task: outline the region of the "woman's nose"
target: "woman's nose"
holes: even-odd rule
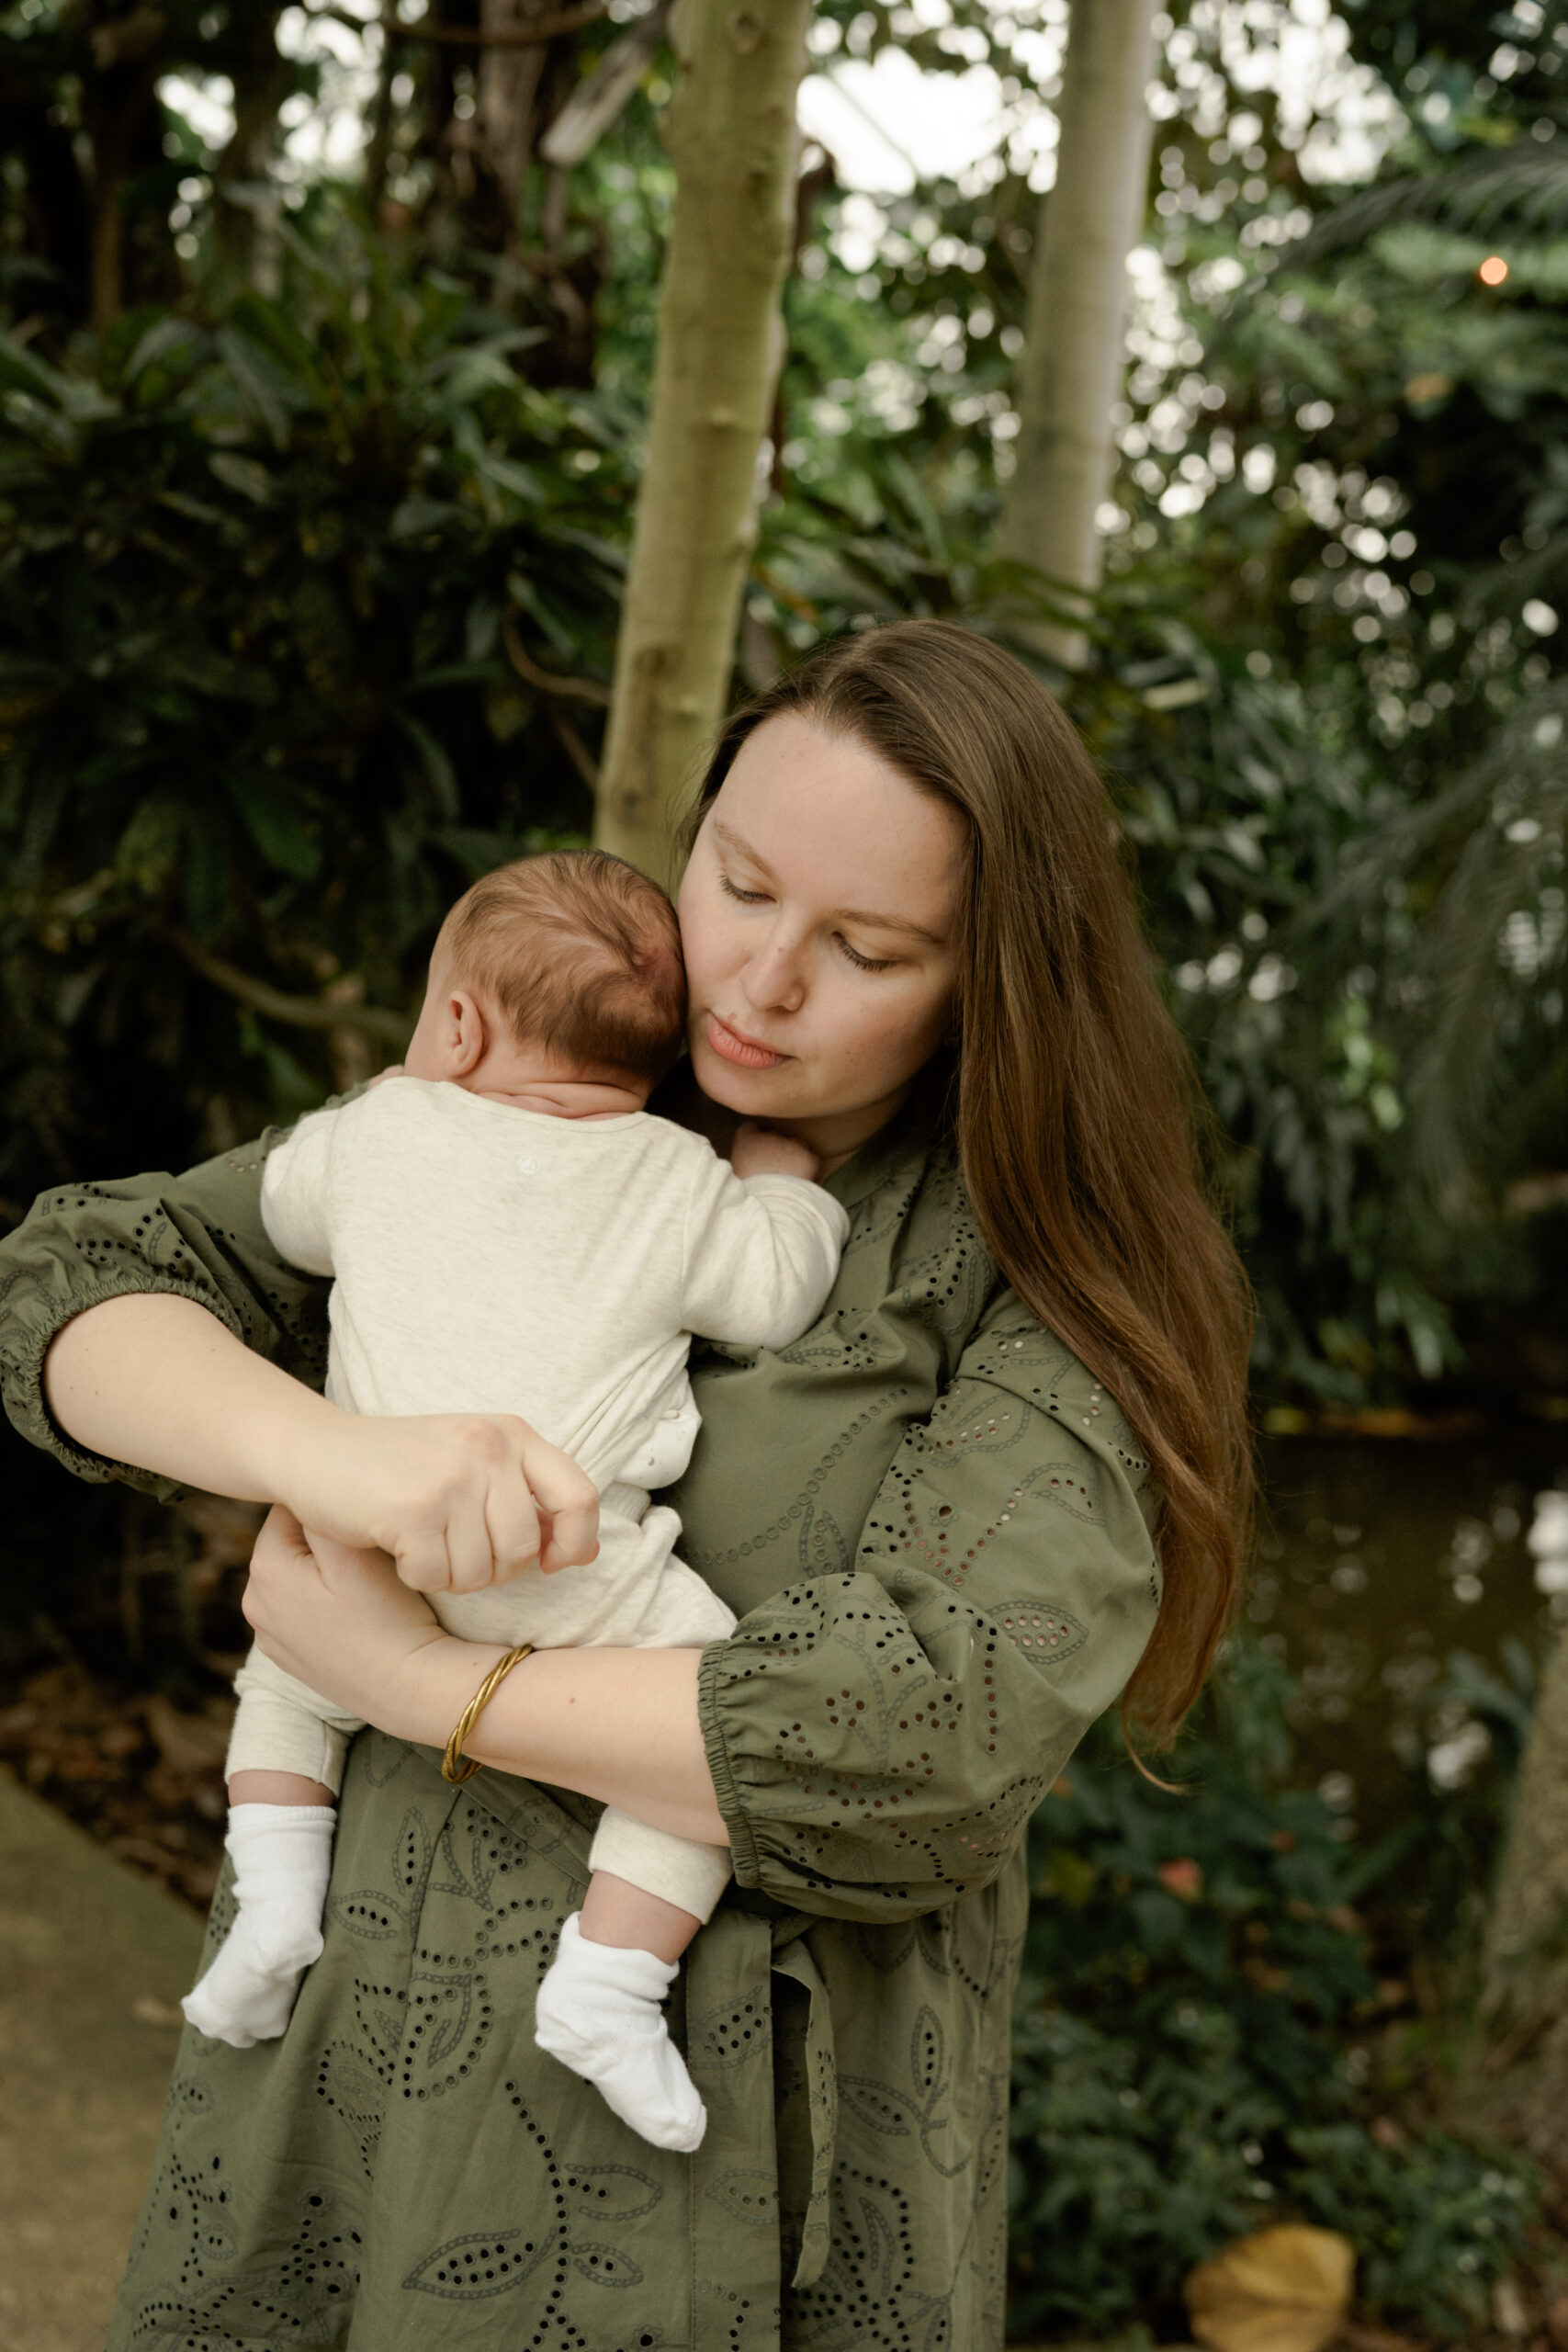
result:
[[[775,929],[750,962],[743,976],[747,995],[757,1011],[798,1011],[806,994],[804,943]]]

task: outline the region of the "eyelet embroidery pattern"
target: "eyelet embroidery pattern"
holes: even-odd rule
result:
[[[527,2041],[532,1994],[583,1882],[575,1802],[518,1786],[492,1811],[434,1787],[428,1758],[375,1735],[355,1744],[357,1838],[339,1867],[327,1952],[307,1982],[296,2027],[275,2052],[235,2053],[188,2040],[114,2352],[243,2352],[343,2343],[368,2237],[397,2246],[397,2271],[377,2257],[377,2352],[416,2352],[445,2326],[502,2328],[511,2352],[643,2352],[697,2341],[720,2352],[963,2352],[1000,2342],[1008,2015],[1027,1904],[1019,1839],[1075,1721],[1054,1694],[1062,1661],[1084,1649],[1093,1662],[1076,1693],[1122,1664],[1127,1637],[1067,1588],[1071,1610],[1045,1584],[1049,1561],[1098,1564],[1102,1530],[1147,1472],[1113,1403],[1055,1340],[1004,1298],[951,1163],[906,1154],[858,1204],[833,1306],[781,1388],[821,1408],[813,1471],[782,1491],[757,1420],[733,1500],[704,1499],[718,1589],[745,1592],[742,1631],[705,1672],[753,1886],[828,1912],[807,1933],[833,1993],[851,1987],[855,2024],[795,2051],[788,2039],[807,2005],[745,1965],[693,2008],[685,2046],[712,2106],[768,2111],[751,2094],[774,2061],[817,2114],[843,2085],[837,2150],[817,2142],[780,2184],[756,2154],[697,2171],[652,2153],[612,2165]],[[77,1305],[148,1283],[194,1295],[292,1368],[321,1367],[326,1284],[275,1268],[253,1236],[255,1152],[202,1172],[191,1219],[174,1221],[152,1184],[72,1189],[50,1241]],[[698,1376],[716,1405],[705,1443],[723,1449],[727,1391],[740,1428],[779,1361],[741,1350]],[[799,2247],[809,2183],[819,2278],[780,2298],[769,2247],[782,2189],[785,2244]],[[467,2166],[461,2208],[428,2212],[423,2190],[445,2165]],[[0,1282],[35,1285],[27,1321],[59,1314],[51,1283],[7,1261]],[[256,2105],[253,2084],[267,2066],[292,2067],[293,2098]],[[38,1385],[31,1355],[14,1379],[26,1411]]]
[[[12,1261],[0,1277],[0,1380],[10,1416],[32,1441],[68,1460],[81,1476],[100,1483],[108,1473],[62,1442],[42,1402],[41,1360],[64,1318],[60,1268],[75,1269],[68,1283],[70,1315],[128,1292],[187,1295],[215,1314],[236,1336],[271,1354],[288,1372],[319,1385],[326,1372],[326,1282],[260,1260],[225,1225],[214,1221],[209,1228],[215,1242],[229,1247],[246,1272],[221,1274],[187,1241],[153,1187],[160,1180],[134,1178],[117,1183],[82,1182],[40,1195],[34,1216],[39,1262]],[[228,1155],[218,1164],[243,1182],[254,1179],[265,1155]],[[135,1473],[130,1482],[147,1489],[161,1483],[150,1474]],[[269,1329],[269,1320],[285,1343],[279,1350]]]
[[[333,2150],[338,2182],[296,2192],[298,2222],[265,2233],[290,2243],[281,2258],[235,2270],[240,2246],[221,2139],[225,2082],[245,2057],[194,2038],[197,2072],[178,2085],[170,2108],[174,2143],[158,2173],[132,2258],[132,2279],[157,2264],[157,2283],[132,2289],[133,2324],[127,2344],[162,2352],[249,2352],[263,2342],[340,2346],[360,2286],[363,2216],[341,2183],[341,2158],[351,2145],[368,2191],[388,2105],[458,2094],[478,2075],[490,2032],[487,1970],[521,1971],[527,1997],[509,2000],[509,2016],[526,2018],[565,1905],[540,1893],[526,1848],[474,1803],[446,1796],[447,1815],[434,1838],[418,1804],[403,1812],[379,1889],[333,1900],[338,1966],[349,1956],[355,2034],[329,2043],[315,2071],[321,2107],[347,2136]],[[520,2144],[504,2169],[529,2168],[528,2217],[461,2231],[419,2253],[400,2280],[404,2294],[465,2305],[502,2300],[526,2287],[533,2324],[506,2340],[531,2352],[601,2352],[607,2342],[600,2293],[636,2297],[646,2273],[620,2233],[652,2211],[666,2193],[656,2175],[634,2164],[567,2160],[513,2081],[503,2086]],[[707,2041],[723,2064],[725,2039],[742,2050],[769,2029],[765,1985],[728,2017],[711,2020]],[[727,2208],[739,2219],[769,2220],[769,2181],[731,2177],[722,2184]],[[400,1940],[409,1988],[351,1972],[354,1951],[381,1948]],[[457,1951],[422,1939],[434,1897],[443,1919],[473,1921],[471,1944]],[[634,2312],[616,2346],[662,2347],[668,2334]],[[216,1906],[209,1949],[234,1912],[231,1899]],[[742,2352],[744,2330],[733,2311],[726,2321],[731,2345]],[[571,2297],[586,2294],[594,2308],[572,2314]],[[399,1745],[371,1735],[371,1751]]]
[[[1031,1770],[1001,1781],[982,1804],[956,1809],[942,1801],[943,1772],[964,1777],[970,1766],[964,1741],[948,1763],[942,1747],[964,1731],[966,1712],[984,1709],[978,1742],[988,1757],[998,1753],[1001,1690],[993,1668],[1000,1634],[950,1601],[912,1610],[909,1619],[860,1576],[849,1575],[791,1589],[745,1623],[728,1646],[748,1657],[731,1679],[740,1687],[762,1676],[795,1679],[801,1660],[813,1660],[801,1692],[821,1710],[815,1734],[804,1714],[779,1720],[772,1754],[782,1772],[774,1784],[754,1774],[750,1811],[753,1833],[784,1877],[817,1892],[832,1886],[833,1858],[852,1822],[880,1827],[907,1868],[901,1883],[888,1885],[886,1860],[863,1897],[899,1905],[967,1890],[992,1875],[1053,1776]],[[938,1661],[950,1637],[967,1661],[973,1644],[981,1657],[976,1690],[969,1695]],[[822,1650],[838,1653],[845,1679],[836,1686],[821,1671]],[[780,1791],[776,1808],[766,1801],[769,1784]]]
[[[990,1613],[1016,1649],[1036,1667],[1047,1668],[1075,1654],[1088,1639],[1088,1630],[1068,1611],[1058,1607],[1048,1607],[1029,1599],[993,1606]]]

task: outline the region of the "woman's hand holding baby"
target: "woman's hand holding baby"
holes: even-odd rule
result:
[[[752,1121],[745,1121],[737,1128],[730,1152],[731,1166],[737,1177],[745,1178],[767,1175],[784,1175],[813,1182],[819,1179],[821,1161],[815,1152],[793,1137]]]
[[[423,1597],[400,1580],[388,1555],[367,1548],[345,1545],[314,1530],[309,1537],[290,1510],[277,1505],[269,1512],[255,1544],[243,1608],[265,1654],[299,1679],[322,1690],[341,1708],[402,1736],[426,1737],[433,1712],[417,1695],[439,1653],[461,1653],[465,1676],[486,1670],[489,1652],[457,1643],[442,1630]]]
[[[727,1843],[696,1710],[700,1651],[568,1648],[539,1650],[505,1683],[477,1725],[465,1752],[500,1770],[574,1790],[682,1836],[708,1844]],[[423,1599],[399,1581],[386,1557],[305,1532],[288,1510],[275,1508],[258,1536],[243,1608],[266,1657],[338,1706],[397,1737],[439,1747],[491,1668],[506,1654],[503,1644],[470,1644],[443,1632]]]
[[[514,1415],[457,1415],[402,1417],[341,1415],[335,1426],[317,1424],[319,1442],[293,1461],[282,1498],[303,1523],[343,1544],[370,1544],[392,1556],[402,1582],[416,1592],[473,1592],[507,1579],[536,1563],[547,1573],[592,1561],[597,1555],[598,1492],[574,1462]]]
[[[514,1416],[460,1415],[398,1418],[349,1415],[250,1350],[209,1310],[188,1297],[152,1294],[110,1298],[75,1317],[57,1336],[45,1366],[49,1402],[61,1426],[91,1453],[240,1499],[285,1503],[305,1523],[346,1544],[378,1546],[393,1555],[403,1581],[417,1590],[472,1591],[505,1580],[536,1561],[546,1572],[590,1563],[597,1555],[598,1494],[576,1464]]]

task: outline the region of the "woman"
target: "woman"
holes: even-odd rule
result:
[[[1145,1739],[1168,1736],[1201,1684],[1232,1597],[1247,1481],[1243,1284],[1194,1174],[1190,1077],[1145,965],[1100,787],[1070,726],[1018,662],[956,626],[914,621],[827,648],[729,723],[710,768],[679,906],[693,995],[690,1116],[719,1139],[739,1116],[774,1121],[813,1146],[853,1224],[837,1290],[818,1328],[782,1352],[712,1350],[694,1366],[704,1431],[676,1502],[690,1558],[741,1619],[733,1638],[701,1654],[565,1651],[531,1657],[501,1685],[468,1746],[488,1769],[459,1790],[442,1781],[437,1751],[496,1654],[440,1636],[420,1597],[273,1514],[247,1605],[271,1655],[378,1727],[356,1742],[344,1794],[327,1940],[283,2041],[241,2053],[186,2036],[114,2346],[557,2347],[995,2346],[1001,2344],[1009,2015],[1027,1904],[1025,1824],[1088,1726],[1117,1696]],[[528,1545],[533,1497],[570,1560],[590,1543],[559,1459],[508,1421],[352,1422],[285,1374],[320,1377],[323,1286],[276,1262],[257,1215],[263,1143],[188,1173],[47,1195],[6,1249],[12,1413],[81,1475],[175,1478],[276,1502],[344,1544],[419,1544],[457,1581]],[[688,1957],[677,2024],[711,2120],[696,2158],[664,2156],[635,2140],[531,2043],[532,1993],[581,1887],[595,1800],[733,1849],[736,1886]]]

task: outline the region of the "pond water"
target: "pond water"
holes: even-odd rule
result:
[[[1541,1589],[1568,1577],[1537,1557],[1549,1525],[1568,1529],[1562,1508],[1539,1497],[1568,1489],[1568,1424],[1528,1423],[1450,1442],[1286,1439],[1269,1441],[1262,1465],[1266,1501],[1245,1619],[1297,1678],[1297,1774],[1374,1837],[1404,1808],[1410,1766],[1423,1760],[1438,1786],[1458,1786],[1486,1753],[1484,1728],[1457,1705],[1434,1722],[1430,1695],[1452,1653],[1463,1651],[1506,1682],[1506,1645],[1521,1640],[1534,1657],[1568,1619],[1568,1592]]]

